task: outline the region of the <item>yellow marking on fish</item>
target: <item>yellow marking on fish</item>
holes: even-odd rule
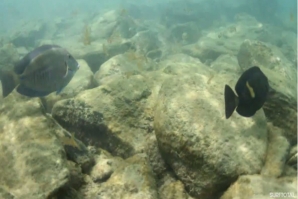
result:
[[[253,88],[248,84],[250,83],[246,82],[246,85],[249,91],[252,98],[256,97],[255,96],[255,94]]]

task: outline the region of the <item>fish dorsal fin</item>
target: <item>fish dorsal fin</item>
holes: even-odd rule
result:
[[[14,69],[15,73],[19,74],[19,75],[23,73],[25,69],[31,62],[33,60],[44,53],[45,52],[53,48],[61,48],[60,46],[56,45],[43,45],[39,47],[30,52],[22,58],[19,62],[15,64]]]

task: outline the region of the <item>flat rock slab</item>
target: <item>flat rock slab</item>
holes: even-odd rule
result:
[[[29,100],[15,93],[11,93],[7,98],[0,100],[0,150],[0,168],[0,183],[5,191],[1,191],[2,196],[6,198],[10,197],[26,199],[44,199],[51,195],[68,182],[69,171],[66,164],[66,157],[63,146],[54,133],[54,127],[50,121],[41,113],[40,105],[37,99],[33,99]]]

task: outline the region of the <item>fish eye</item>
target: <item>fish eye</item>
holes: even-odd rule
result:
[[[71,55],[68,55],[69,60],[71,57]]]

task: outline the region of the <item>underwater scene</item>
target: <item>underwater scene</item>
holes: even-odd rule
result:
[[[297,1],[293,0],[81,0],[54,0],[50,1],[30,0],[0,0],[0,188],[0,199],[246,199],[297,198]]]

